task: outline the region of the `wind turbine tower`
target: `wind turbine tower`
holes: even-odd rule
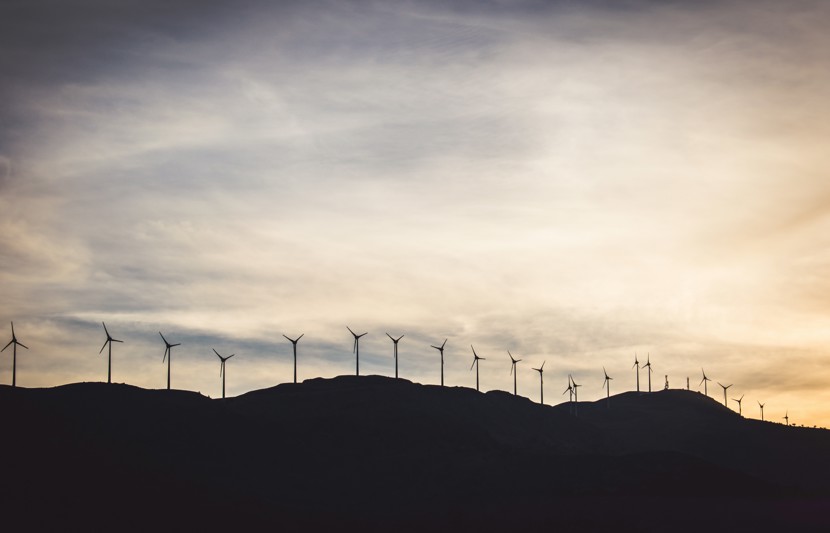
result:
[[[124,343],[123,341],[112,338],[107,329],[105,324],[102,322],[107,338],[101,349],[99,352],[100,355],[105,347],[109,346],[108,355],[108,374],[107,383],[110,384],[111,382],[111,362],[112,346],[112,342]]]
[[[476,369],[476,390],[479,391],[479,360],[487,360],[479,356],[476,353],[473,346],[471,344],[471,348],[473,352],[474,358],[473,364],[472,364],[470,369],[471,371],[474,365]]]
[[[704,392],[707,397],[708,395],[708,389],[707,384],[708,386],[708,381],[712,380],[706,376],[705,372],[706,371],[702,369],[702,379],[699,385],[702,384],[704,385]]]
[[[574,395],[574,414],[577,415],[578,411],[578,387],[580,387],[583,385],[578,385],[572,377],[571,375],[570,378],[573,389]]]
[[[653,371],[652,367],[650,363],[650,354],[647,354],[647,363],[642,367],[646,369],[647,369],[648,381],[648,392],[650,393],[652,392],[651,377]]]
[[[213,350],[216,355],[217,355],[220,360],[220,377],[222,377],[222,398],[225,399],[225,392],[226,374],[225,369],[226,365],[226,361],[236,355],[232,354],[226,357],[221,356],[214,348]]]
[[[440,376],[440,383],[443,388],[444,384],[444,348],[447,340],[446,338],[440,347],[432,345],[430,346],[432,347],[440,352],[441,371]]]
[[[539,372],[540,378],[540,404],[544,404],[544,400],[543,393],[544,389],[543,384],[543,376],[544,366],[546,362],[547,361],[543,361],[543,364],[539,367],[541,368],[534,368],[532,369],[538,372]]]
[[[723,388],[724,398],[724,405],[728,407],[727,402],[727,389],[731,387],[733,385],[732,384],[725,386],[719,382],[716,382]]]
[[[283,337],[292,343],[293,350],[294,368],[294,383],[297,384],[297,344],[300,339],[304,336],[304,333],[295,339],[292,339],[283,334]]]
[[[731,399],[734,401],[738,404],[739,408],[739,416],[742,416],[742,408],[741,404],[742,400],[745,395],[743,395],[738,399]]]
[[[636,353],[635,354],[635,360],[634,364],[631,368],[636,368],[636,390],[639,394],[640,389],[639,376],[640,366]]]
[[[13,346],[13,369],[12,388],[16,387],[16,350],[18,345],[28,350],[28,347],[19,342],[16,337],[13,325],[11,321],[12,338],[10,341],[0,352],[5,351],[10,345]]]
[[[355,333],[347,326],[347,328],[354,337],[354,341],[353,350],[356,356],[356,375],[359,376],[359,338],[367,334],[368,332],[359,335]]]
[[[396,339],[387,333],[386,333],[389,338],[393,341],[394,347],[395,372],[395,378],[398,379],[398,342],[403,338],[403,334]]]
[[[514,359],[512,355],[508,349],[508,353],[512,363],[510,372],[514,378],[514,396],[517,395],[517,375],[516,366],[518,362],[523,361],[520,359]]]
[[[603,387],[607,389],[607,407],[610,408],[610,382],[613,378],[609,377],[605,368],[603,367],[604,376],[604,380]]]
[[[758,403],[758,404],[760,408],[761,416],[761,420],[764,421],[764,406],[766,405],[759,402]]]
[[[159,332],[162,339],[166,346],[163,358],[163,364],[166,357],[167,363],[167,390],[171,390],[171,365],[172,353],[171,348],[176,346],[180,346],[182,343],[177,343],[173,344],[169,343],[163,335]]]

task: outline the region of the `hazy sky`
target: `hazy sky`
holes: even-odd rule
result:
[[[602,397],[602,366],[614,377],[611,393],[634,387],[633,355],[652,354],[655,388],[685,386],[686,375],[697,391],[701,369],[744,399],[744,414],[757,417],[757,401],[767,402],[766,417],[778,420],[788,410],[794,423],[830,425],[830,276],[830,184],[827,141],[830,136],[830,3],[815,1],[692,1],[430,2],[266,2],[5,0],[0,10],[0,316],[31,349],[18,354],[18,384],[35,387],[106,379],[102,319],[125,344],[114,346],[113,380],[157,389],[166,385],[159,329],[174,343],[173,386],[220,395],[219,363],[211,349],[238,355],[228,363],[228,393],[233,395],[291,380],[291,346],[281,335],[306,334],[300,342],[299,379],[353,373],[352,338],[345,326],[370,333],[361,340],[361,372],[393,375],[392,344],[383,332],[400,335],[401,376],[423,383],[439,382],[439,354],[428,346],[447,341],[447,384],[475,386],[470,343],[481,356],[481,388],[510,390],[508,349],[521,359],[518,392],[538,401],[537,366],[546,360],[546,400],[558,403],[570,372],[582,385],[580,400]],[[9,349],[0,358],[0,381],[11,382]],[[723,397],[714,381],[709,395]]]

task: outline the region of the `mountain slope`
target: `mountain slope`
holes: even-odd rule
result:
[[[191,392],[146,390],[130,386],[83,383],[47,389],[0,389],[4,428],[0,456],[13,459],[0,493],[0,503],[23,524],[117,524],[121,529],[166,526],[212,529],[269,523],[313,530],[351,524],[362,529],[499,529],[505,527],[532,530],[568,524],[600,530],[623,523],[647,531],[683,516],[673,530],[693,530],[695,508],[703,504],[710,516],[744,525],[792,524],[794,511],[808,525],[828,525],[814,509],[827,503],[828,481],[804,473],[811,462],[820,470],[827,462],[821,457],[830,447],[830,432],[790,428],[743,419],[699,394],[672,390],[648,395],[624,394],[612,397],[610,410],[604,402],[580,403],[577,418],[565,406],[542,406],[502,392],[479,393],[467,388],[427,386],[376,376],[342,377],[282,385],[223,400],[212,400]],[[748,460],[735,451],[749,442],[755,447]],[[799,473],[793,473],[791,455],[798,454]],[[55,511],[49,515],[36,511],[46,505]]]

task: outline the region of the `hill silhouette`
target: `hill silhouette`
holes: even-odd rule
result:
[[[591,530],[691,531],[706,527],[750,529],[827,530],[830,520],[824,511],[830,499],[830,432],[745,419],[702,394],[678,390],[611,396],[611,402],[581,402],[574,417],[568,404],[542,406],[504,392],[479,393],[467,388],[424,385],[377,376],[344,376],[276,386],[217,401],[192,392],[141,389],[130,385],[83,383],[44,389],[0,388],[3,423],[0,456],[7,461],[0,497],[4,518],[33,529],[217,529],[272,526],[298,530],[559,530],[566,527]]]

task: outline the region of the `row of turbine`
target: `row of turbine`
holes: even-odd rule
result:
[[[181,343],[171,343],[159,332],[165,348],[162,362],[167,362],[167,389],[171,390],[171,370],[172,348],[181,345]],[[101,322],[107,338],[99,351],[99,355],[108,347],[108,360],[107,383],[111,383],[112,342],[123,343],[124,341],[112,338],[104,322]],[[636,391],[640,393],[640,369],[648,369],[648,393],[652,392],[651,375],[653,371],[649,353],[647,357],[647,363],[641,366],[636,353],[633,368],[636,368]],[[578,404],[578,388],[582,387],[568,374],[568,385],[562,394],[569,393],[569,401],[573,403],[572,409],[575,415]],[[12,321],[11,325],[12,339],[0,352],[5,351],[9,346],[13,346],[13,362],[12,387],[16,387],[16,352],[17,346],[29,349],[17,340]],[[222,380],[222,398],[225,398],[226,374],[225,370],[226,362],[237,354],[223,356],[214,349],[212,349],[220,361],[220,376]],[[304,335],[304,333],[293,339],[283,334],[283,337],[292,343],[293,353],[293,381],[297,384],[297,343]],[[369,332],[357,334],[347,326],[346,327],[354,338],[353,351],[356,357],[356,375],[359,375],[359,340]],[[523,360],[513,357],[511,352],[507,350],[511,363],[510,373],[513,377],[514,395],[517,395],[517,364]],[[476,369],[476,390],[479,391],[479,361],[487,359],[479,356],[472,345],[473,362],[469,370]],[[444,349],[448,338],[440,346],[430,345],[440,353],[441,370],[440,375],[440,384],[444,387]],[[395,338],[388,333],[386,334],[394,344],[395,378],[398,379],[398,344],[404,335]],[[604,379],[602,388],[607,390],[607,405],[610,409],[610,383],[613,379],[603,366]],[[532,369],[540,374],[540,404],[544,404],[544,385],[543,374],[546,361],[538,368]],[[702,368],[702,378],[700,384],[704,385],[704,394],[708,397],[708,382],[712,380],[706,376]],[[724,404],[727,408],[727,391],[733,384],[725,386],[718,382],[724,393]],[[742,395],[739,399],[732,398],[738,405],[738,412],[742,417]],[[764,404],[758,402],[761,410],[761,420],[764,420]],[[789,426],[788,411],[783,418]],[[668,375],[663,388],[668,389]],[[689,390],[689,380],[687,376],[687,390]]]

